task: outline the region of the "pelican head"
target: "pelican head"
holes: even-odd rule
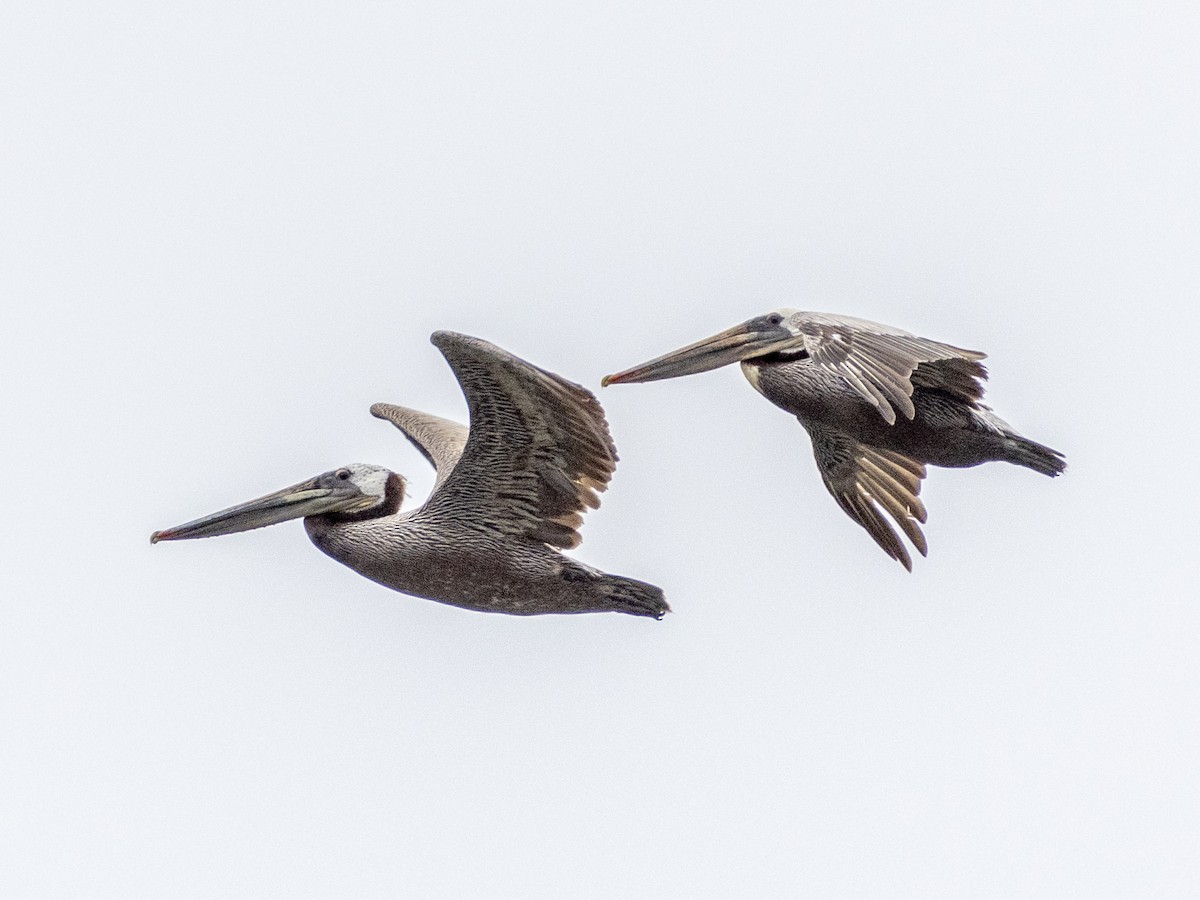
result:
[[[151,535],[151,543],[166,540],[180,540],[223,535],[250,530],[298,518],[334,514],[340,519],[372,518],[393,513],[399,509],[404,493],[404,478],[382,467],[368,464],[354,464],[330,471],[298,484],[254,500]]]
[[[752,319],[710,337],[616,374],[605,376],[600,384],[638,383],[672,378],[704,372],[738,362],[793,348],[802,341],[800,331],[790,323],[790,316],[797,310],[785,308]]]

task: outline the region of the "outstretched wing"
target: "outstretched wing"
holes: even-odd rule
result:
[[[967,401],[976,401],[983,396],[982,382],[987,376],[985,367],[979,362],[986,354],[926,339],[892,327],[853,317],[813,312],[798,312],[789,317],[788,322],[801,333],[805,348],[814,363],[841,376],[891,424],[895,424],[897,412],[911,420],[916,415],[912,399],[914,370],[921,367],[919,382],[924,386],[943,389]]]
[[[391,422],[398,428],[434,467],[437,473],[434,491],[447,479],[460,457],[468,438],[468,428],[462,424],[430,414],[394,404],[376,403],[370,409],[372,415]]]
[[[924,465],[898,453],[860,443],[840,432],[821,425],[807,423],[818,467],[827,488],[844,511],[866,530],[887,554],[912,571],[912,561],[907,549],[884,515],[890,516],[922,555],[927,555],[927,543],[919,525],[927,521],[927,512],[919,496],[922,480],[927,472]]]
[[[606,489],[618,459],[601,405],[587,389],[527,362],[484,340],[439,330],[430,340],[443,353],[462,387],[470,411],[470,432],[459,460],[422,509],[420,514],[454,521],[457,526],[497,531],[565,548],[577,546],[581,539],[577,531],[585,509],[599,506],[598,493]]]

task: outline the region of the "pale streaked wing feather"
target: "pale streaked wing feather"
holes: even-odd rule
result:
[[[468,438],[468,428],[462,424],[437,416],[394,404],[376,403],[370,409],[372,415],[390,422],[399,429],[434,467],[437,473],[434,490],[438,488],[450,474],[461,455]]]
[[[927,511],[919,496],[922,481],[926,473],[925,466],[899,453],[862,444],[833,429],[807,423],[817,464],[827,489],[845,512],[868,532],[884,551],[911,571],[913,562],[906,548],[884,514],[891,517],[921,554],[927,555],[927,542],[920,527],[927,519]]]

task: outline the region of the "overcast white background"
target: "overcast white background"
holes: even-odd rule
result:
[[[7,897],[1195,896],[1200,889],[1200,626],[1194,363],[1200,289],[1199,18],[1192,3],[605,3],[7,3],[0,15],[0,246],[3,517],[0,522],[0,894]],[[1067,453],[1070,470],[1056,481],[1010,466],[932,471],[925,488],[931,556],[906,575],[825,494],[801,426],[757,396],[736,369],[601,393],[623,459],[601,509],[587,517],[581,559],[662,585],[676,611],[661,623],[614,615],[522,619],[471,613],[386,591],[319,554],[296,523],[233,537],[150,547],[149,533],[356,460],[406,473],[419,499],[433,482],[424,460],[367,406],[387,400],[462,419],[461,394],[427,335],[438,327],[474,333],[597,390],[600,377],[781,305],[856,314],[990,354],[992,405],[1026,434]]]

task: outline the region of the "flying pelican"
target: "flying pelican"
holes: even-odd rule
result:
[[[599,571],[557,551],[579,545],[583,511],[599,506],[598,493],[606,489],[618,459],[601,405],[589,391],[478,338],[439,330],[430,337],[458,378],[469,407],[471,427],[401,406],[383,403],[372,405],[370,413],[397,426],[437,470],[434,489],[424,506],[402,513],[406,479],[377,465],[348,465],[261,498],[151,535],[151,542],[207,537],[244,531],[301,517],[311,541],[323,552],[375,582],[404,593],[468,609],[522,615],[611,611],[660,618],[670,610],[659,587]]]
[[[819,471],[829,492],[851,519],[860,524],[889,556],[912,569],[910,554],[883,514],[889,515],[924,557],[928,547],[919,523],[926,523],[926,509],[918,497],[927,466],[968,467],[991,461],[1007,461],[1053,477],[1066,469],[1063,454],[1023,437],[981,402],[987,373],[980,361],[986,354],[926,339],[899,329],[853,317],[785,308],[750,320],[711,337],[602,380],[602,385],[660,380],[707,371],[738,361],[752,386],[773,404],[796,416],[809,433]]]

